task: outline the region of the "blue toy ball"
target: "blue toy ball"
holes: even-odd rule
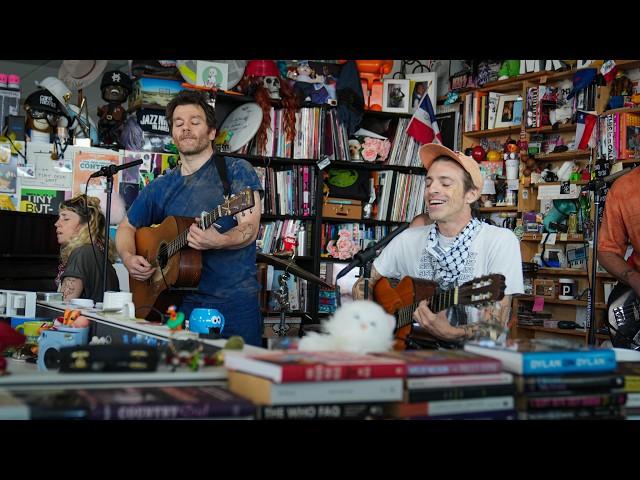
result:
[[[210,329],[215,328],[219,329],[219,334],[222,334],[224,327],[224,317],[217,309],[199,308],[195,308],[191,313],[189,319],[188,330],[198,333],[207,334],[212,333]]]

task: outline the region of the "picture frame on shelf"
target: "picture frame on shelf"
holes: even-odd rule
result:
[[[409,112],[413,114],[420,104],[425,92],[429,95],[434,111],[435,111],[437,100],[436,96],[437,94],[437,77],[435,72],[424,72],[404,75],[406,79],[410,80],[410,89],[411,99]]]
[[[522,113],[523,101],[521,95],[501,95],[498,100],[498,104],[497,113],[495,121],[495,128],[502,128],[518,126],[522,123]]]
[[[404,79],[396,79],[390,78],[388,79],[384,79],[383,92],[383,102],[382,109],[384,112],[397,113],[409,113],[411,103],[410,90],[410,80]]]

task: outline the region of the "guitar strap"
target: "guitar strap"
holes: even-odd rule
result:
[[[231,194],[231,189],[227,174],[226,162],[223,156],[220,156],[214,153],[214,159],[217,170],[223,186],[223,190],[225,199],[229,198]]]

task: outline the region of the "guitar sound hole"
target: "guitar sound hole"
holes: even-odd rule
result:
[[[158,265],[161,269],[165,268],[168,262],[168,254],[166,244],[164,244],[160,246],[157,258]]]

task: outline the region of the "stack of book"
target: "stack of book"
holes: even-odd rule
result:
[[[616,371],[623,379],[623,385],[620,391],[625,392],[627,396],[627,400],[625,406],[625,415],[627,420],[640,420],[640,362],[636,361],[619,361],[617,370]]]
[[[129,387],[94,389],[60,390],[36,390],[9,392],[0,392],[0,419],[37,419],[42,420],[63,419],[116,420],[212,419],[255,419],[255,405],[220,386],[181,386],[179,387]]]
[[[405,362],[396,359],[346,352],[312,352],[290,350],[254,355],[228,352],[225,356],[225,366],[229,370],[228,379],[229,390],[250,400],[258,406],[257,418],[266,420],[281,419],[347,419],[380,418],[384,415],[384,403],[400,401],[403,395],[403,383],[406,371]]]
[[[586,347],[580,347],[558,340],[534,340],[511,340],[505,345],[497,345],[492,342],[466,342],[464,349],[470,352],[494,358],[501,361],[504,370],[515,374],[515,381],[517,388],[516,404],[519,419],[539,420],[590,419],[619,419],[624,417],[624,406],[627,394],[621,391],[625,378],[616,372],[616,357],[613,349],[598,349]]]
[[[514,395],[513,375],[502,371],[501,362],[492,358],[484,357],[459,350],[408,350],[404,351],[376,354],[384,358],[393,358],[404,361],[407,367],[407,372],[403,400],[388,406],[387,411],[393,418],[418,419],[516,419]]]

